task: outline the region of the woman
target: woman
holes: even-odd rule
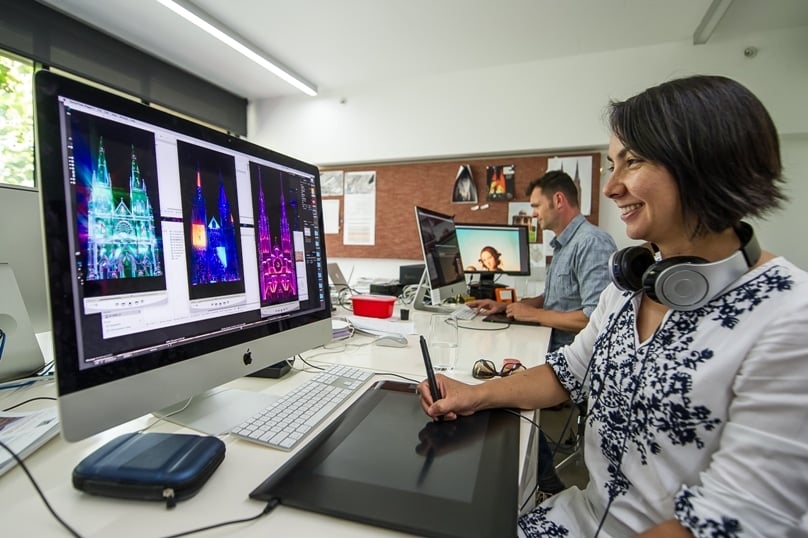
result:
[[[501,255],[493,246],[486,246],[481,249],[479,261],[482,271],[497,271],[501,270],[502,263],[501,259]]]
[[[619,207],[628,237],[653,244],[660,262],[649,254],[637,267],[612,264],[614,284],[606,288],[587,326],[570,345],[547,355],[545,364],[518,374],[471,386],[438,375],[442,399],[434,403],[425,385],[419,386],[423,408],[431,416],[449,419],[494,407],[544,408],[568,399],[589,403],[584,454],[591,480],[584,492],[570,487],[519,519],[519,533],[526,536],[593,537],[785,536],[800,524],[808,488],[808,390],[808,275],[783,258],[759,249],[745,218],[763,216],[784,202],[778,137],[773,123],[760,101],[743,86],[725,77],[697,76],[667,82],[609,107],[611,176],[602,191]],[[670,267],[708,273],[711,288],[706,298],[676,296],[657,285]],[[701,278],[690,273],[673,291],[695,296]]]

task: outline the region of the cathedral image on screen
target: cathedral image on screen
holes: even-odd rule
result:
[[[128,193],[114,187],[107,160],[103,137],[99,137],[97,160],[92,168],[86,202],[86,268],[84,276],[86,281],[162,276],[161,240],[155,226],[155,215],[145,179],[141,175],[135,148],[131,145],[131,160],[129,168]]]
[[[223,179],[220,171],[218,179],[218,191],[215,214],[208,216],[206,195],[203,190],[201,170],[197,166],[196,175],[196,187],[191,210],[191,239],[190,243],[191,265],[189,269],[191,286],[224,282],[241,281],[242,275],[239,260],[237,244],[238,236]]]
[[[278,182],[277,189],[271,189],[264,183],[261,166],[253,164],[253,170],[257,172],[257,242],[261,299],[262,306],[284,303],[298,300],[297,279],[292,234],[288,218],[282,180]],[[269,204],[275,211],[268,211],[267,197]]]

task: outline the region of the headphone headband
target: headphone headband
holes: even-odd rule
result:
[[[667,306],[672,309],[685,311],[694,310],[701,307],[717,296],[758,262],[761,255],[761,250],[752,227],[743,221],[733,228],[742,243],[740,249],[727,258],[714,262],[708,262],[702,258],[686,256],[674,257],[657,261],[648,249],[643,247],[632,247],[613,253],[609,260],[610,276],[617,287],[627,291],[637,291],[644,290],[650,298]]]

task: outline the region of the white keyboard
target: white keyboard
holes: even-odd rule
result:
[[[461,305],[451,312],[450,316],[456,319],[461,320],[466,320],[466,321],[474,319],[477,315],[477,310],[473,309],[466,305]]]
[[[292,450],[312,430],[326,419],[348,397],[357,391],[374,375],[372,371],[334,364],[312,379],[292,390],[263,410],[230,431],[236,436],[282,450]]]

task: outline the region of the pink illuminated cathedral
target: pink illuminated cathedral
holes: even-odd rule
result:
[[[259,215],[258,234],[260,277],[261,294],[262,302],[275,304],[297,299],[297,281],[293,247],[291,233],[287,218],[285,202],[282,187],[280,191],[280,201],[279,236],[272,236],[267,216],[260,166],[258,172],[258,211]]]

